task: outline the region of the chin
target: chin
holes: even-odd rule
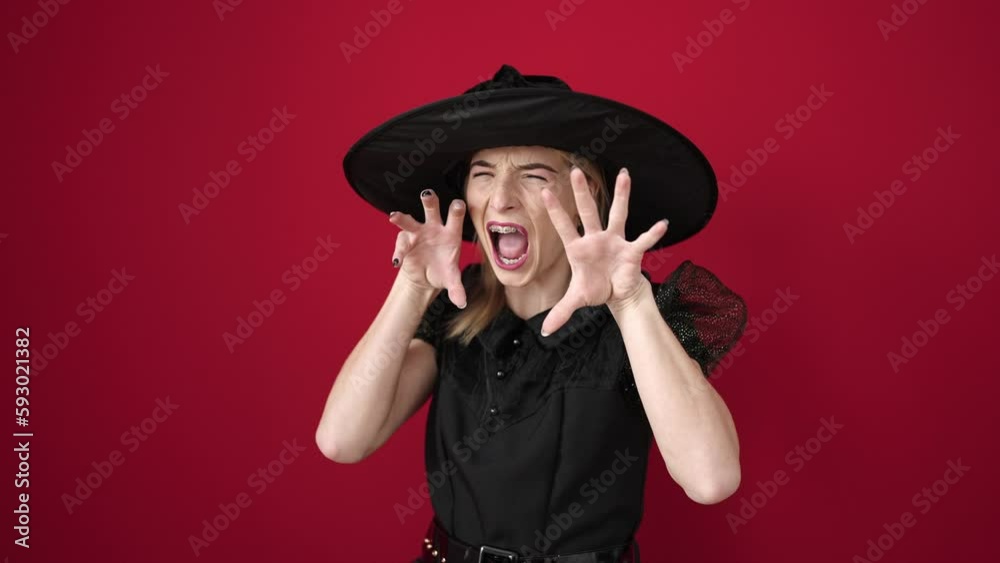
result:
[[[496,260],[490,257],[489,264],[492,268],[495,276],[500,283],[506,287],[521,287],[526,285],[533,279],[534,269],[534,261],[529,258],[517,268],[512,270],[504,268],[497,264]]]

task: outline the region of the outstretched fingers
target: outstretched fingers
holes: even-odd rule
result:
[[[567,245],[574,240],[580,237],[572,221],[561,204],[556,196],[547,188],[542,190],[541,196],[549,216],[554,226],[564,245]]]
[[[460,199],[456,199],[451,202],[445,227],[451,234],[461,238],[464,224],[464,218],[466,210],[465,202]]]
[[[412,247],[412,235],[405,230],[398,233],[392,260],[393,267],[398,268],[401,264],[406,255]]]
[[[668,221],[664,219],[657,222],[635,240],[631,244],[643,252],[645,252],[660,240],[666,232],[668,228]]]
[[[608,231],[618,234],[624,238],[625,234],[625,227],[628,211],[628,207],[631,185],[631,179],[626,168],[622,168],[617,177],[613,200],[609,212]]]
[[[555,332],[565,324],[571,317],[574,312],[585,305],[584,299],[574,292],[567,292],[561,300],[552,308],[543,321],[541,331],[543,336],[547,336]]]
[[[575,166],[571,172],[570,177],[577,208],[585,233],[596,233],[602,230],[599,212],[593,196],[590,191],[589,186],[583,171]]]
[[[389,221],[405,231],[413,232],[417,232],[421,226],[421,223],[419,222],[409,214],[395,211],[389,215]]]
[[[447,284],[447,288],[449,300],[457,307],[461,309],[465,309],[467,305],[467,295],[461,277],[461,273],[457,265],[450,269]]]
[[[421,192],[420,197],[424,210],[425,220],[425,224],[441,225],[441,215],[439,199],[433,190],[426,189]]]

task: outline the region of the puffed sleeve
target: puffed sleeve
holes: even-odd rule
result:
[[[686,260],[661,284],[653,288],[657,306],[669,326],[690,357],[697,361],[706,377],[710,375],[717,364],[743,334],[747,321],[747,308],[743,299],[719,280],[711,271]],[[626,355],[625,364],[626,378],[631,379],[631,368]]]

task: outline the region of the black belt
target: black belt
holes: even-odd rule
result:
[[[517,552],[490,546],[472,546],[461,542],[449,536],[436,521],[432,519],[422,547],[421,563],[557,563],[621,563],[639,563],[638,546],[634,541],[627,544],[600,551],[562,555],[553,555],[523,556]]]

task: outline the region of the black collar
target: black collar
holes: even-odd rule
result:
[[[538,345],[545,349],[556,349],[569,341],[580,342],[584,339],[589,339],[598,334],[607,322],[614,322],[607,305],[580,308],[575,311],[567,322],[554,333],[544,337],[540,336],[542,325],[551,308],[541,312],[527,319],[520,318],[505,305],[488,327],[479,333],[477,337],[484,348],[495,355],[511,346],[515,339],[533,338]],[[532,335],[527,337],[526,332]]]
[[[585,307],[576,310],[567,322],[554,333],[544,337],[540,336],[542,325],[551,308],[545,310],[527,319],[520,318],[505,304],[492,323],[476,336],[483,347],[495,356],[508,352],[515,339],[531,338],[544,349],[555,349],[565,345],[578,348],[583,341],[601,333],[606,324],[615,322],[607,305],[603,304],[599,306]],[[483,264],[470,264],[463,274],[463,278],[467,291],[471,291],[477,282]],[[643,270],[643,275],[650,280],[649,274]],[[530,332],[532,336],[526,336],[525,332]]]

